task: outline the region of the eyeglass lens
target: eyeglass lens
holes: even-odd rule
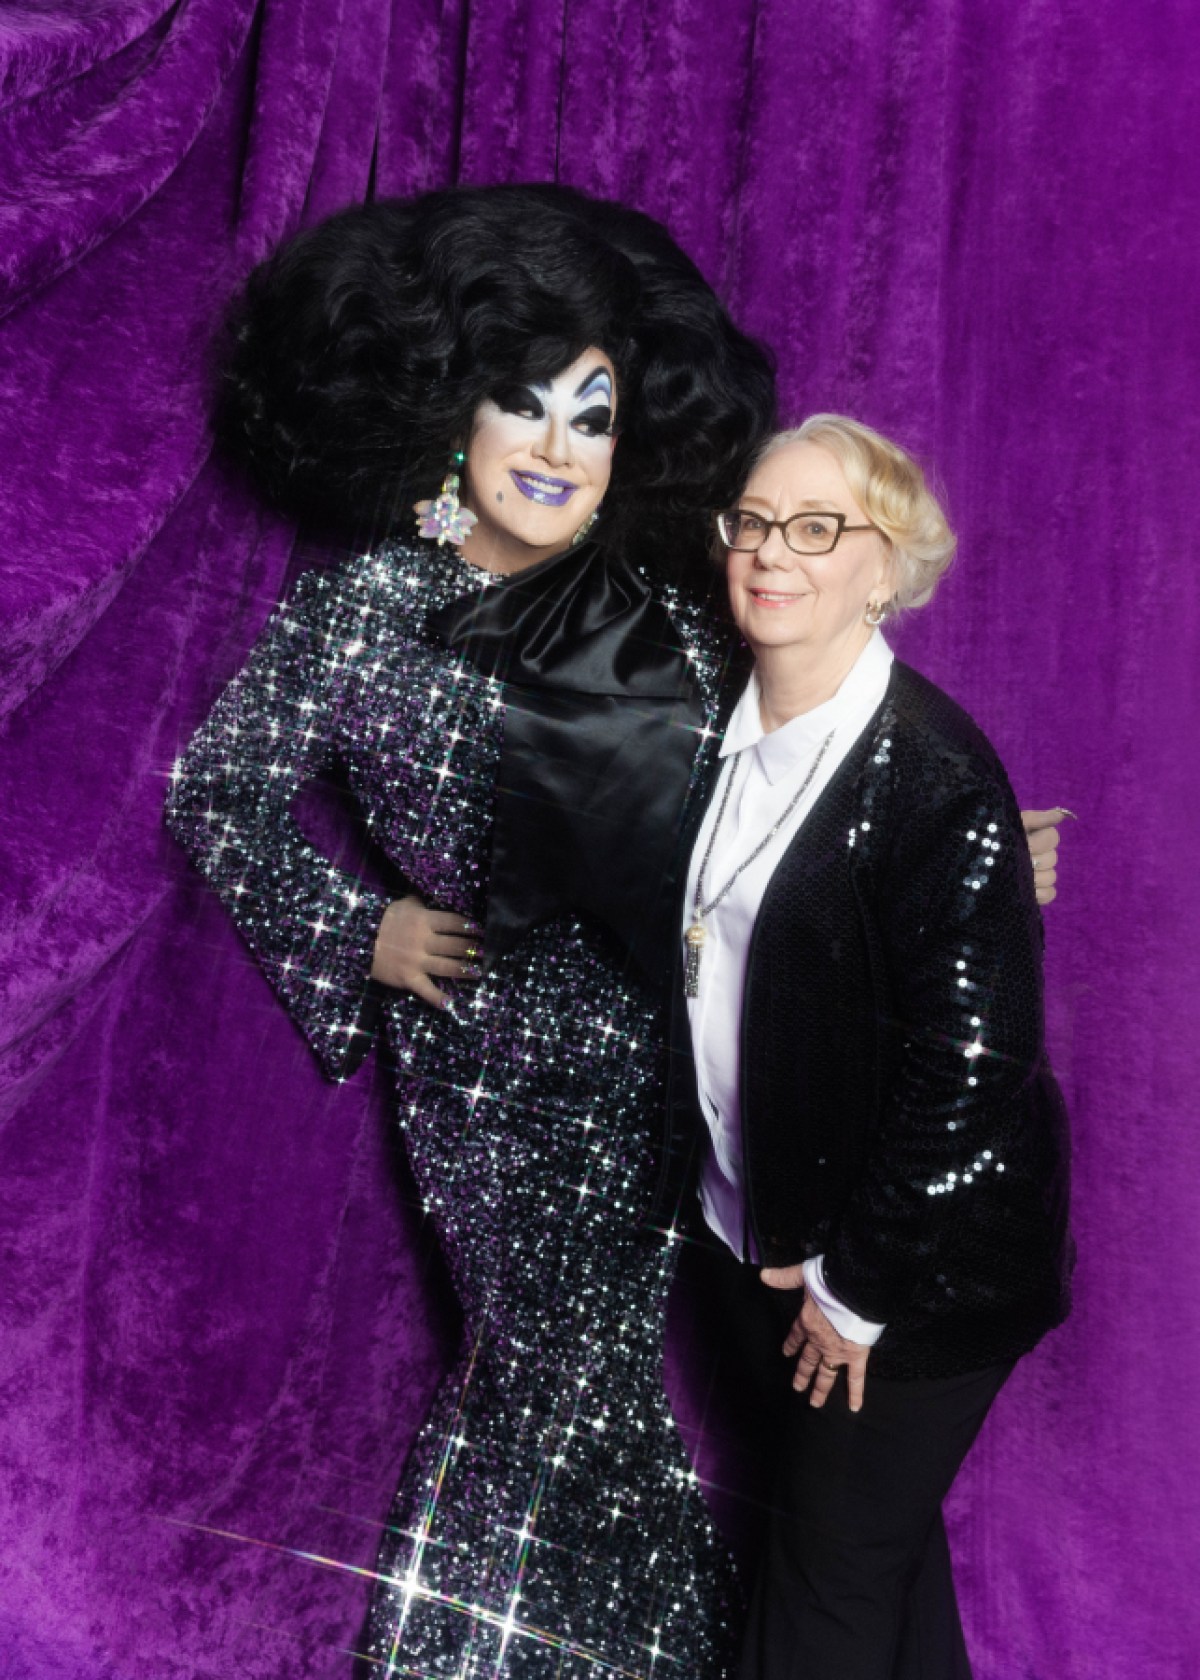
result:
[[[783,525],[784,541],[794,552],[816,554],[828,552],[836,545],[840,532],[840,521],[834,517],[819,513],[804,513],[793,517]],[[744,551],[755,551],[764,544],[772,523],[744,510],[735,509],[722,514],[719,519],[721,535],[728,546]]]

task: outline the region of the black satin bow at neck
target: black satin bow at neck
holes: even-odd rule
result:
[[[613,931],[650,978],[661,979],[673,948],[677,857],[681,816],[704,717],[703,702],[669,616],[635,568],[588,543],[431,615],[430,627],[475,667],[505,683],[506,718],[498,776],[485,944],[490,963],[507,953],[537,923],[570,910],[593,915]]]

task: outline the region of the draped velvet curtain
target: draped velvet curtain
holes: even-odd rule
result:
[[[205,423],[213,329],[246,270],[284,233],[349,202],[451,182],[558,178],[662,216],[751,328],[776,346],[787,413],[835,407],[892,430],[936,463],[963,541],[960,565],[900,649],[962,700],[996,739],[1024,803],[1071,805],[1063,895],[1047,916],[1052,1046],[1077,1122],[1078,1306],[1073,1320],[1019,1369],[962,1476],[950,1516],[980,1680],[1190,1680],[1197,1672],[1197,1256],[1195,766],[1198,177],[1194,125],[1200,30],[1183,0],[1012,0],[334,0],[13,0],[0,11],[0,690],[3,696],[0,967],[0,1672],[9,1680],[314,1680],[346,1674],[383,1511],[454,1332],[454,1313],[390,1138],[379,1071],[328,1088],[228,924],[161,833],[160,806],[172,758],[243,656],[283,583],[293,540],[210,460]],[[708,1478],[723,1479],[682,1328],[671,1348],[671,1389]]]

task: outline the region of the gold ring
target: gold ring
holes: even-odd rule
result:
[[[819,1363],[823,1369],[836,1375],[843,1367],[833,1364],[822,1358]]]

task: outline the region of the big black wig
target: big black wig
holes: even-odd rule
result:
[[[255,271],[233,322],[233,345],[223,377],[216,427],[225,449],[243,462],[267,498],[282,511],[360,544],[412,531],[412,502],[435,493],[481,402],[515,384],[550,380],[592,345],[608,353],[617,371],[619,439],[598,538],[679,576],[703,558],[708,513],[736,497],[754,453],[774,425],[774,379],[767,353],[734,325],[722,303],[661,225],[639,212],[553,184],[453,189],[347,210],[292,239]]]

